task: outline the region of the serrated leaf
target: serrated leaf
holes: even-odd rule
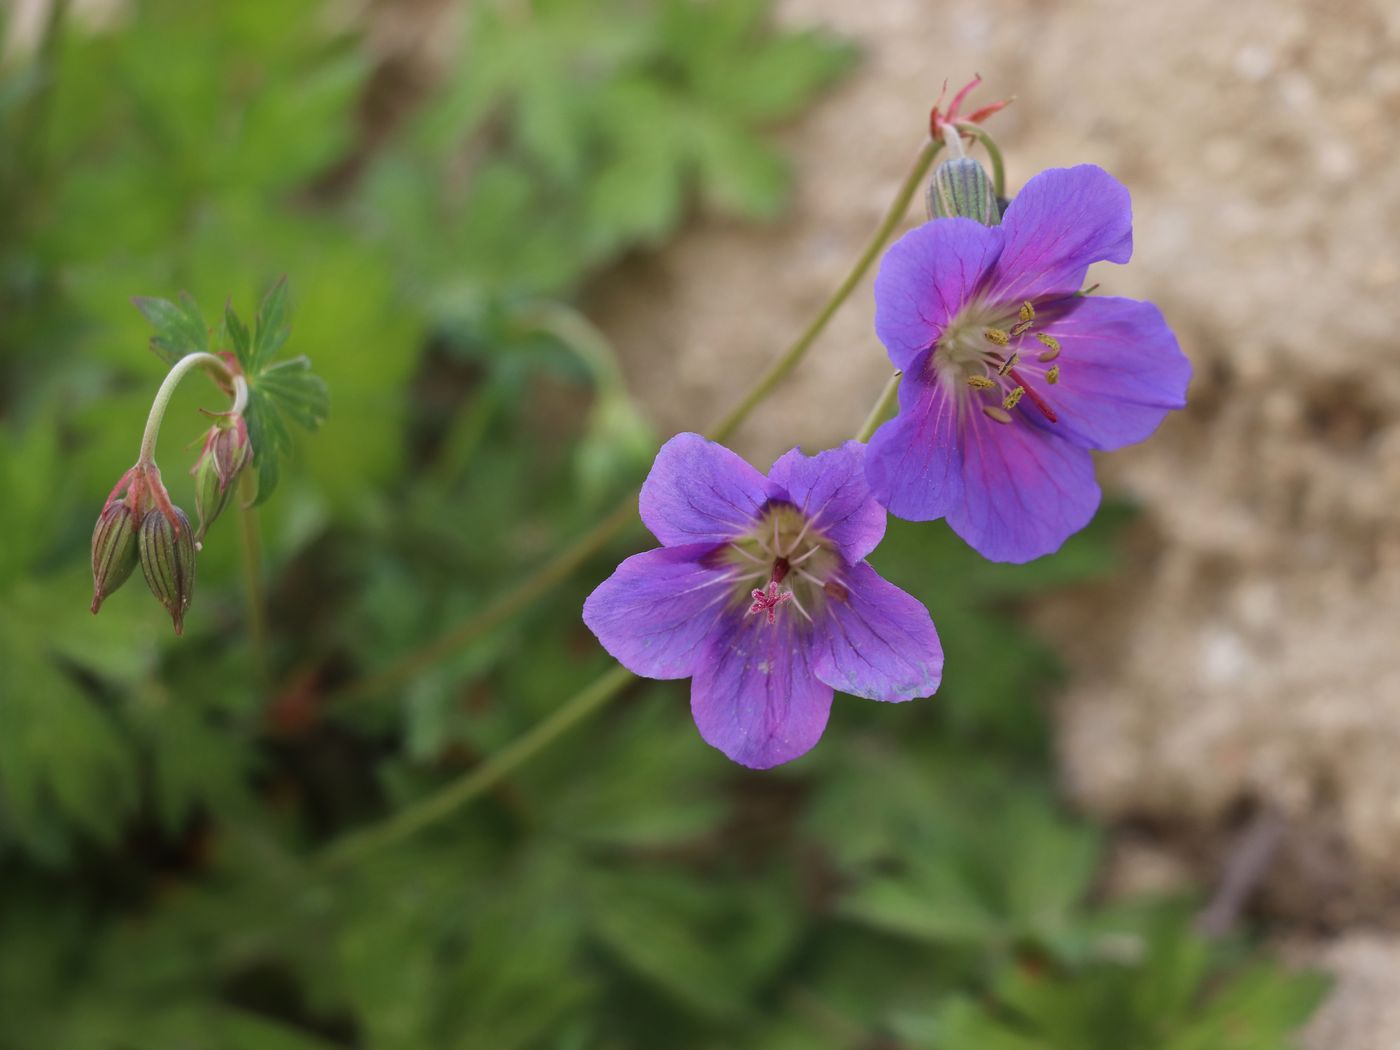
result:
[[[178,303],[158,298],[144,297],[133,298],[132,302],[157,330],[149,342],[151,350],[168,365],[172,366],[181,358],[189,354],[208,351],[208,331],[195,300],[188,293],[182,292]]]
[[[285,275],[278,279],[268,291],[259,309],[256,321],[248,370],[254,374],[264,367],[276,354],[290,334],[289,317],[289,306],[287,296],[287,281]]]
[[[251,336],[246,325],[233,310],[230,304],[225,306],[224,327],[239,362],[246,374],[253,369]]]
[[[253,382],[256,387],[281,414],[311,431],[316,429],[325,421],[329,405],[329,394],[325,383],[310,371],[310,361],[305,355],[274,365],[259,372]]]

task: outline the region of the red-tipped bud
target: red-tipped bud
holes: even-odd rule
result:
[[[202,451],[192,470],[195,481],[197,514],[200,522],[198,537],[202,539],[209,527],[226,506],[232,492],[232,483],[251,458],[246,423],[241,415],[234,415],[218,422],[207,434]]]
[[[186,516],[178,507],[172,507],[174,522],[160,509],[149,510],[141,521],[138,540],[140,564],[149,588],[171,616],[177,635],[182,633],[184,616],[192,597],[195,575],[195,550],[193,534]]]
[[[115,500],[105,505],[95,525],[92,541],[92,564],[94,591],[91,611],[96,614],[105,598],[119,588],[131,574],[138,562],[138,520],[134,509],[124,500]]]

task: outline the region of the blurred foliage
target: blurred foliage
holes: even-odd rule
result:
[[[642,476],[654,445],[606,343],[569,302],[582,284],[626,253],[662,244],[695,205],[754,220],[778,213],[789,176],[766,131],[802,109],[850,63],[850,49],[824,35],[774,29],[766,0],[500,0],[452,7],[440,80],[405,88],[375,56],[398,4],[336,22],[319,0],[136,0],[104,28],[60,23],[32,55],[13,50],[0,72],[0,759],[0,1048],[257,1050],[664,1047],[1221,1050],[1280,1049],[1321,992],[1317,981],[1194,937],[1179,905],[1106,906],[1094,893],[1101,837],[1055,804],[1042,699],[1058,665],[1016,616],[1026,597],[1111,574],[1116,514],[1033,567],[987,566],[942,528],[893,523],[875,564],[929,604],[946,642],[949,674],[938,700],[894,706],[839,699],[822,747],[795,766],[759,776],[733,766],[697,739],[681,684],[645,683],[464,812],[399,846],[333,871],[316,860],[322,845],[458,776],[543,717],[607,663],[577,619],[583,595],[629,544],[600,556],[551,599],[427,670],[397,695],[337,704],[334,688],[402,655],[528,572]],[[274,641],[265,684],[245,640],[234,528],[216,527],[201,555],[200,592],[178,643],[135,583],[88,616],[87,534],[105,493],[131,461],[165,357],[210,334],[183,314],[186,302],[250,301],[286,271],[297,303],[295,341],[328,382],[335,408],[320,433],[293,449],[276,497],[262,507]],[[196,408],[219,397],[193,380],[175,398],[165,429],[166,483],[188,505],[182,446],[203,429]],[[212,337],[252,355],[275,352],[286,286],[278,285],[261,335],[234,325]],[[319,392],[273,379],[294,419]],[[157,346],[131,298],[157,294]],[[405,90],[412,104],[386,120],[381,100]]]

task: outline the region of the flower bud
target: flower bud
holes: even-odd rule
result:
[[[137,515],[125,500],[114,500],[104,507],[95,525],[92,541],[92,563],[94,590],[91,612],[97,613],[103,601],[126,581],[138,563]]]
[[[192,472],[195,479],[196,509],[200,524],[197,538],[202,538],[210,526],[227,504],[232,491],[232,482],[251,458],[246,424],[241,416],[233,416],[231,422],[221,422],[212,428],[206,436],[204,446]]]
[[[927,205],[930,218],[960,217],[969,218],[988,226],[998,225],[1002,218],[992,180],[978,162],[967,156],[951,158],[937,166],[928,187]]]
[[[142,520],[139,531],[139,561],[150,590],[170,614],[177,635],[182,633],[184,616],[192,597],[195,573],[195,550],[193,534],[186,516],[178,507],[172,507],[174,522],[159,509],[149,510]]]

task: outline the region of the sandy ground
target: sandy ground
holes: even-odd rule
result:
[[[1336,938],[1316,956],[1343,976],[1337,994],[1310,1030],[1312,1047],[1345,1050],[1400,1046],[1400,942],[1356,930],[1394,924],[1400,902],[1400,266],[1400,187],[1392,131],[1400,125],[1400,1],[1182,3],[998,0],[787,0],[782,17],[795,24],[825,24],[864,47],[864,66],[786,136],[799,176],[795,206],[784,223],[761,231],[705,220],[659,257],[637,261],[603,288],[593,305],[663,433],[705,426],[816,308],[848,267],[909,164],[941,81],[985,76],[981,99],[1020,96],[994,124],[1015,187],[1042,167],[1094,161],[1115,173],[1134,193],[1137,252],[1130,266],[1095,270],[1107,292],[1153,299],[1165,309],[1196,368],[1191,405],[1144,446],[1105,458],[1100,471],[1110,489],[1143,505],[1126,574],[1111,589],[1065,597],[1038,613],[1076,673],[1058,706],[1063,777],[1080,804],[1106,818],[1159,821],[1187,842],[1198,874],[1209,878],[1227,859],[1234,823],[1253,810],[1281,813],[1286,829],[1262,896],[1275,916]],[[868,288],[836,319],[800,372],[738,438],[737,447],[760,462],[797,442],[813,450],[841,439],[858,425],[889,369],[871,328],[873,308]]]

